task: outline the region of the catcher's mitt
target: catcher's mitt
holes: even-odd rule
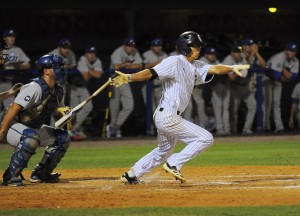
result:
[[[54,117],[55,121],[59,120],[62,117],[67,114],[71,111],[71,107],[67,106],[63,107],[58,107],[55,114],[54,113]],[[72,130],[76,122],[76,115],[75,115],[71,117],[67,122],[64,127],[64,129],[68,130]]]

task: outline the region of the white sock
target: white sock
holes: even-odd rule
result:
[[[131,178],[135,177],[135,175],[131,169],[127,172],[129,177]]]

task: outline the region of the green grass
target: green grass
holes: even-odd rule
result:
[[[10,210],[6,210],[0,211],[0,215],[5,216],[30,216],[34,215],[45,216],[100,216],[122,216],[126,215],[135,216],[161,216],[165,215],[172,216],[235,216],[295,216],[299,215],[300,210],[300,206],[275,206],[273,207],[206,207],[176,208],[164,208],[160,207],[156,208],[112,208],[114,209],[106,208],[102,209],[98,208],[94,209],[30,209]]]
[[[187,163],[188,166],[231,166],[254,165],[300,165],[300,141],[273,141],[271,142],[243,143],[238,143],[216,144],[203,153]],[[92,215],[143,215],[147,216],[156,215],[206,215],[220,215],[224,216],[231,215],[261,215],[265,216],[288,215],[300,215],[300,206],[276,206],[274,207],[237,207],[181,208],[128,208],[106,209],[96,208],[98,209],[28,209],[6,210],[0,210],[0,215],[8,215],[12,216],[25,215],[38,215],[40,216],[53,215],[87,216]],[[155,140],[153,145],[125,145],[119,146],[109,145],[94,147],[81,147],[71,146],[65,157],[57,168],[64,169],[106,168],[120,167],[131,167],[136,161],[156,147]],[[5,148],[0,151],[0,169],[4,170],[8,165],[13,149],[9,149]],[[44,148],[39,148],[37,154],[32,157],[27,169],[32,169],[42,156]],[[179,151],[186,145],[182,144],[178,144],[174,152]]]
[[[282,141],[273,141],[271,142],[241,143],[215,144],[203,153],[187,163],[188,166],[218,166],[261,165],[300,165],[300,141],[287,141],[283,143]],[[66,169],[76,169],[95,168],[128,167],[134,164],[139,159],[157,146],[154,142],[153,145],[138,145],[111,146],[87,147],[79,147],[71,146],[59,166],[59,168]],[[5,169],[9,162],[13,149],[13,148],[0,151],[0,169]],[[38,163],[43,153],[44,148],[39,148],[37,154],[33,156],[29,163],[28,167],[31,169]],[[178,144],[174,152],[180,151],[185,145],[183,144]]]

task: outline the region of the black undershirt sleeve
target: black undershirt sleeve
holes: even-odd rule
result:
[[[152,75],[153,76],[149,79],[152,80],[153,80],[157,78],[158,76],[156,72],[152,67],[151,69],[149,69]]]

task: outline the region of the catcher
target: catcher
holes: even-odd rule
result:
[[[64,58],[58,55],[51,54],[43,56],[37,60],[36,65],[39,76],[26,85],[22,86],[13,103],[9,106],[3,119],[0,131],[0,141],[5,138],[9,144],[15,147],[8,167],[3,174],[3,185],[18,186],[22,186],[24,179],[21,172],[26,168],[29,160],[36,152],[37,147],[42,146],[46,148],[41,160],[32,171],[29,181],[33,183],[42,182],[59,182],[60,173],[53,173],[53,171],[64,156],[69,146],[70,140],[67,130],[72,128],[72,124],[76,119],[71,119],[66,128],[62,129],[54,128],[44,125],[50,122],[51,115],[54,115],[54,118],[58,118],[66,114],[71,109],[68,107],[62,107],[61,101],[63,97],[63,89],[60,85],[66,81],[67,69],[64,68],[65,62]]]

